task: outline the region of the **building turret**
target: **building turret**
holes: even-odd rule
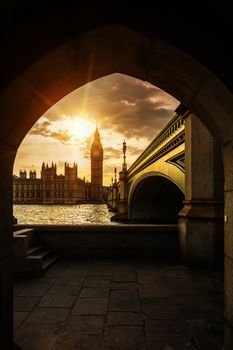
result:
[[[69,163],[65,162],[65,166],[64,164],[65,170],[64,168],[65,179],[74,181],[77,180],[78,174],[78,170],[77,163],[74,162],[72,167]]]
[[[56,164],[52,163],[50,167],[47,162],[47,165],[46,163],[46,167],[44,163],[44,162],[43,162],[41,170],[41,179],[44,180],[54,180],[56,177],[57,176],[56,171]]]
[[[26,179],[27,177],[27,175],[26,170],[20,170],[19,177],[22,179]]]
[[[36,170],[30,170],[29,174],[29,178],[32,179],[36,179]]]

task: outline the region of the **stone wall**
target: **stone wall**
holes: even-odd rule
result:
[[[143,257],[148,257],[168,259],[179,259],[180,255],[179,251],[178,232],[177,225],[116,225],[33,225],[37,239],[37,243],[41,244],[55,253],[61,256],[72,257],[134,257],[138,258]],[[17,228],[30,227],[25,225],[17,225]]]

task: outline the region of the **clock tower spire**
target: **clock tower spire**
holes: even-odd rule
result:
[[[98,126],[98,124],[96,124],[96,129],[94,135],[94,139],[92,144],[90,153],[91,159],[91,199],[94,201],[102,201],[103,199],[103,193],[102,189],[103,183],[103,148],[100,140],[100,136]]]

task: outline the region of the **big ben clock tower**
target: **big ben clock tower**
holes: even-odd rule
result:
[[[100,140],[100,136],[99,131],[97,125],[94,135],[94,139],[91,148],[91,199],[95,201],[102,201],[103,199],[103,193],[102,189],[103,183],[103,148]]]

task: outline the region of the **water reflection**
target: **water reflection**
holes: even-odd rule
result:
[[[83,204],[81,205],[14,205],[13,208],[14,215],[17,219],[19,224],[111,224],[116,224],[110,221],[110,219],[113,214],[109,212],[107,206],[104,204]]]

